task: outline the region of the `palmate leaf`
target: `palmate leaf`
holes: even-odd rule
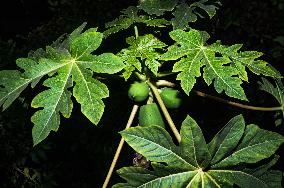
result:
[[[275,86],[270,82],[267,79],[263,78],[262,77],[262,82],[258,82],[260,87],[260,90],[262,90],[266,92],[271,94],[277,101],[281,110],[275,114],[275,118],[277,118],[275,122],[276,126],[280,125],[283,121],[284,115],[284,88],[283,84],[280,79],[277,79],[275,82]],[[282,115],[281,113],[282,110]]]
[[[167,11],[172,11],[177,4],[179,2],[176,0],[141,0],[140,3],[139,8],[143,9],[145,12],[151,15],[154,14],[158,16],[162,15]]]
[[[232,60],[232,56],[230,56],[228,52],[230,48],[236,54],[250,54],[250,52],[237,52],[239,48],[234,48],[237,46],[229,47],[224,50],[222,45],[218,42],[211,45],[207,45],[206,42],[210,37],[207,33],[192,29],[188,32],[180,30],[175,30],[170,33],[171,38],[177,43],[169,47],[167,52],[161,56],[162,60],[180,60],[176,62],[173,68],[173,72],[178,72],[177,80],[181,80],[181,86],[187,95],[190,92],[196,82],[196,78],[201,76],[201,68],[203,71],[203,77],[208,86],[209,85],[214,82],[215,89],[218,93],[225,92],[228,96],[244,100],[247,100],[244,92],[241,86],[242,80],[245,76],[241,76],[239,69],[236,66],[236,60]],[[256,68],[263,69],[263,61],[255,60],[256,56],[241,59],[242,61],[242,65]],[[254,73],[261,73],[268,76],[276,77],[280,75],[271,68],[265,73],[260,71],[258,72],[254,71]],[[240,70],[245,71],[243,66]]]
[[[157,75],[158,69],[161,63],[157,60],[160,58],[160,53],[157,52],[156,49],[161,49],[167,45],[160,41],[152,35],[148,34],[149,35],[139,36],[136,40],[134,37],[130,37],[126,39],[127,42],[130,46],[126,49],[124,49],[118,54],[119,55],[126,65],[125,69],[125,73],[123,75],[125,79],[128,79],[131,75],[134,70],[136,70],[141,71],[143,66],[145,66],[149,68],[154,75]]]
[[[284,137],[276,133],[261,129],[254,125],[249,125],[246,127],[242,116],[240,115],[230,120],[222,130],[218,132],[211,142],[207,145],[200,129],[197,124],[189,115],[182,124],[181,131],[181,142],[179,146],[176,146],[167,132],[162,128],[154,125],[145,127],[136,127],[125,130],[121,132],[122,136],[131,147],[137,152],[141,154],[151,161],[152,170],[145,169],[140,167],[126,167],[122,168],[117,171],[120,176],[128,182],[120,183],[113,186],[115,188],[125,188],[129,187],[150,188],[177,187],[177,188],[214,187],[232,187],[235,185],[246,188],[255,187],[281,187],[281,173],[278,171],[272,171],[268,169],[275,164],[279,157],[275,157],[267,164],[252,169],[246,168],[245,163],[255,163],[272,155],[275,151],[284,141]],[[228,158],[234,159],[225,165]],[[257,150],[254,149],[258,144],[261,149]],[[242,163],[241,167],[235,165],[240,163]],[[209,163],[214,164],[209,166]],[[263,140],[266,140],[264,144]]]
[[[255,74],[260,75],[260,74],[276,78],[281,77],[281,75],[276,71],[266,62],[257,58],[262,57],[263,53],[255,51],[247,51],[241,52],[239,51],[242,46],[242,44],[237,44],[230,46],[228,46],[222,45],[220,41],[217,41],[217,42],[211,45],[211,49],[212,49],[216,52],[221,53],[221,54],[230,58],[232,62],[232,66],[238,70],[238,74],[241,79],[245,81],[248,81],[248,77],[245,69],[246,67]]]
[[[262,77],[262,82],[259,82],[260,90],[266,91],[266,92],[271,94],[271,95],[275,97],[275,98],[278,102],[280,106],[283,106],[284,104],[284,88],[282,83],[280,79],[275,81],[276,85],[275,87],[271,82],[270,83],[267,79],[263,78]]]
[[[148,17],[150,16],[142,15],[138,15],[139,10],[137,7],[131,6],[126,9],[120,12],[123,14],[118,17],[120,18],[117,18],[114,20],[105,24],[105,27],[108,29],[104,31],[104,36],[106,37],[114,33],[116,33],[122,30],[128,29],[131,26],[136,23],[143,23],[147,25],[145,26],[158,27],[163,27],[170,24],[170,22],[162,18]]]
[[[201,130],[197,124],[192,118],[188,116],[184,121],[182,124],[181,133],[181,135],[182,139],[180,144],[181,150],[182,155],[187,157],[186,158],[188,162],[198,168],[206,168],[210,162],[211,156],[207,147],[206,142],[203,136],[200,135],[202,135],[202,131]]]
[[[32,107],[41,109],[34,114],[31,119],[34,124],[32,133],[33,135],[34,144],[37,144],[47,137],[51,130],[57,131],[60,123],[60,114],[67,118],[71,115],[73,104],[71,97],[72,94],[80,105],[82,113],[94,124],[98,124],[104,110],[104,104],[102,99],[108,97],[109,93],[106,85],[93,77],[93,73],[104,73],[113,74],[122,70],[125,66],[120,58],[110,53],[106,53],[99,55],[90,54],[99,47],[102,41],[103,35],[94,29],[90,29],[80,34],[85,24],[84,24],[71,33],[66,40],[54,47],[48,46],[45,52],[41,50],[34,52],[30,58],[21,58],[17,60],[17,65],[25,72],[13,71],[1,71],[0,74],[1,75],[0,102],[4,109],[8,107],[30,83],[33,88],[38,83],[41,78],[47,75],[50,76],[43,83],[48,89],[38,94],[32,101]]]
[[[247,126],[242,139],[240,143],[233,153],[226,157],[216,164],[212,166],[216,168],[221,168],[229,166],[233,166],[242,163],[255,163],[263,159],[270,157],[279,147],[282,144],[284,140],[283,136],[282,136],[277,133],[272,132],[261,129],[256,125],[251,124]]]
[[[209,0],[202,0],[198,1],[188,4],[183,1],[180,3],[176,0],[143,0],[138,7],[139,8],[143,10],[147,13],[151,15],[155,15],[160,16],[166,13],[167,12],[172,11],[174,18],[170,19],[174,29],[185,29],[189,28],[188,22],[195,22],[199,16],[200,17],[203,18],[202,14],[205,12],[207,13],[211,19],[216,13],[217,8],[218,10],[218,5],[220,5],[219,1],[213,3],[208,1]]]
[[[200,9],[206,12],[209,16],[211,19],[216,13],[217,8],[218,10],[218,6],[211,4],[205,4],[209,1],[207,0],[200,0],[202,1],[193,2],[192,4],[188,5],[189,4],[183,2],[177,6],[176,7],[175,11],[173,13],[174,17],[171,21],[174,29],[184,29],[182,30],[189,28],[188,22],[195,22],[199,16],[201,17],[203,16],[199,13],[199,9]],[[217,4],[220,4],[218,1]]]
[[[229,153],[236,147],[243,135],[245,127],[245,123],[243,117],[239,115],[230,120],[224,128],[218,132],[212,140],[208,145],[210,152],[213,156],[211,160],[211,164],[214,164],[220,160]]]
[[[211,3],[206,0],[202,0],[194,2],[189,5],[185,2],[180,3],[176,0],[144,0],[140,1],[140,5],[136,7],[131,6],[120,12],[122,13],[119,17],[112,21],[105,24],[104,36],[107,37],[110,35],[129,28],[133,25],[140,23],[144,24],[151,27],[164,27],[168,25],[172,24],[174,29],[185,29],[189,28],[188,22],[195,22],[198,17],[204,18],[202,15],[204,11],[211,18],[215,15],[217,10],[220,3],[219,1]],[[172,11],[174,17],[170,21],[160,17],[168,11]],[[149,15],[144,15],[144,11]]]

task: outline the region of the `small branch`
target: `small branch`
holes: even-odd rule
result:
[[[158,80],[156,83],[157,86],[163,86],[170,87],[174,87],[177,85],[173,83],[166,80]]]
[[[243,104],[227,100],[214,96],[204,93],[200,91],[195,90],[191,90],[197,95],[203,97],[209,98],[217,101],[220,102],[231,105],[237,107],[250,110],[261,111],[283,111],[284,107],[284,104],[283,106],[273,107],[260,107],[248,105]],[[164,86],[173,87],[177,86],[173,83],[165,80],[159,80],[157,83],[158,86]]]
[[[117,162],[121,151],[123,147],[124,143],[125,140],[122,137],[118,146],[112,162],[108,172],[107,177],[106,177],[103,185],[102,188],[107,188],[109,182],[115,166]],[[131,127],[131,123],[132,124],[139,107],[139,106],[135,104],[133,107],[130,115],[126,126],[125,129],[127,129]]]
[[[175,74],[178,74],[176,72],[168,71],[166,72],[161,72],[157,74],[157,77],[163,77]]]
[[[147,79],[146,76],[143,75],[137,72],[134,72],[135,74],[138,78],[139,79],[142,81],[145,81]]]
[[[158,90],[157,87],[152,84],[153,83],[147,82],[151,89],[152,89],[153,93],[157,100],[159,105],[160,106],[163,113],[167,121],[175,136],[179,143],[181,141],[181,137],[168,111],[164,104],[163,100],[162,100]]]
[[[247,105],[234,102],[230,101],[214,96],[201,92],[200,91],[192,90],[195,94],[199,96],[208,98],[224,103],[229,104],[233,106],[245,109],[260,111],[276,111],[283,110],[281,106],[277,107],[260,107]]]

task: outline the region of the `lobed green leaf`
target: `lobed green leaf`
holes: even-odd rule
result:
[[[193,165],[186,161],[180,154],[173,142],[169,134],[162,128],[158,126],[149,126],[145,127],[141,127],[131,128],[120,132],[122,136],[129,145],[136,151],[144,156],[151,161],[164,162],[173,166],[180,165],[186,168],[193,169],[197,169]]]
[[[76,58],[76,59],[85,55],[85,54],[89,54],[97,49],[100,45],[102,41],[103,35],[102,33],[97,32],[97,29],[95,28],[91,28],[93,29],[90,29],[81,34],[77,37],[72,40],[70,45],[70,49],[72,56]]]
[[[40,49],[30,53],[28,58],[18,58],[17,65],[24,71],[22,72],[11,70],[0,71],[1,80],[0,95],[0,104],[5,109],[12,103],[30,83],[32,88],[36,86],[42,78],[49,77],[43,83],[48,89],[41,92],[32,100],[32,107],[36,108],[40,108],[31,118],[34,125],[32,132],[34,145],[38,144],[48,136],[51,131],[57,131],[60,123],[60,114],[68,119],[72,113],[73,103],[71,99],[72,94],[81,105],[82,113],[93,123],[97,125],[104,111],[104,104],[102,99],[108,97],[109,93],[107,86],[92,77],[94,73],[102,73],[113,74],[122,70],[125,66],[120,58],[111,53],[106,53],[99,55],[91,55],[91,53],[99,47],[102,41],[103,35],[94,29],[90,29],[82,33],[86,24],[84,23],[70,34],[65,40],[61,37],[55,42],[51,46],[47,46],[45,51]],[[73,93],[71,92],[73,86]]]
[[[181,150],[181,154],[182,156],[186,156],[187,161],[191,164],[195,166],[197,168],[206,168],[210,161],[211,157],[204,137],[201,130],[195,121],[189,116],[188,115],[184,121],[183,120],[181,131],[181,135],[182,139],[180,144]]]
[[[170,33],[170,37],[178,43],[170,47],[169,47],[167,52],[161,56],[161,60],[176,60],[180,58],[182,59],[176,62],[173,68],[173,72],[178,72],[177,80],[181,80],[181,85],[186,94],[189,94],[193,87],[196,82],[196,78],[201,76],[201,72],[200,69],[203,68],[203,77],[207,85],[211,85],[214,81],[214,86],[217,92],[220,93],[223,91],[229,96],[244,100],[246,100],[245,94],[241,86],[242,81],[237,76],[236,78],[237,72],[233,67],[228,66],[230,59],[226,57],[218,57],[214,51],[212,50],[210,46],[206,46],[206,42],[209,38],[209,35],[205,32],[200,32],[196,30],[191,29],[188,33],[181,30],[175,30]]]
[[[176,5],[178,1],[176,0],[144,0],[140,2],[139,8],[140,8],[146,12],[151,15],[151,14],[155,14],[155,15],[159,16],[164,14],[164,12],[173,10]]]
[[[211,142],[207,145],[200,129],[195,121],[188,116],[182,124],[181,131],[181,142],[179,147],[173,144],[169,135],[163,128],[157,126],[139,127],[130,128],[121,132],[122,136],[131,147],[151,161],[152,170],[136,167],[124,167],[117,172],[128,183],[118,183],[112,187],[153,187],[157,188],[170,187],[214,187],[218,188],[223,187],[234,187],[234,185],[245,188],[256,187],[264,188],[271,187],[281,187],[281,172],[268,170],[276,163],[279,157],[275,157],[269,162],[253,169],[247,168],[243,163],[255,163],[270,156],[283,142],[283,137],[277,133],[267,131],[260,129],[254,125],[248,125],[244,131],[245,126],[243,117],[240,115],[231,119],[221,131],[217,133]],[[247,157],[243,157],[239,151],[246,149]],[[259,144],[262,149],[256,151],[254,147]],[[264,140],[272,144],[267,145]],[[241,166],[234,166],[242,162]],[[207,147],[210,147],[211,156]],[[209,162],[214,165],[208,166]],[[223,161],[228,162],[226,165]],[[229,163],[228,159],[231,159]]]
[[[233,153],[222,160],[218,163],[213,165],[214,168],[220,168],[229,166],[233,166],[242,163],[255,163],[261,160],[269,157],[275,153],[275,152],[284,141],[284,137],[277,133],[268,131],[261,129],[256,125],[251,124],[247,126],[245,130],[244,135],[240,143],[236,149]]]
[[[69,117],[72,111],[73,104],[70,98],[71,96],[70,92],[67,90],[68,86],[68,79],[71,74],[72,66],[69,65],[63,68],[59,71],[57,76],[47,79],[43,84],[51,89],[42,92],[37,95],[33,100],[31,105],[35,108],[43,107],[43,109],[37,112],[33,115],[31,119],[34,124],[32,131],[34,145],[36,145],[47,137],[51,130],[56,131],[58,130],[60,122],[60,117],[59,112],[61,112],[64,116]]]
[[[118,54],[124,62],[126,65],[125,69],[125,73],[123,75],[125,79],[128,79],[131,75],[133,71],[137,69],[140,72],[143,66],[144,65],[149,68],[154,75],[157,75],[158,69],[161,63],[157,60],[160,58],[160,53],[157,52],[156,49],[161,49],[167,45],[160,41],[156,38],[153,35],[149,34],[150,35],[140,36],[136,39],[134,37],[130,37],[126,39],[126,41],[130,46],[126,49],[124,49]]]
[[[216,163],[232,152],[233,150],[238,144],[243,135],[245,128],[245,124],[244,119],[242,115],[238,115],[230,120],[224,127],[224,128],[219,131],[208,145],[210,152],[212,155],[211,164],[215,164]]]
[[[264,78],[262,78],[262,82],[259,82],[260,88],[260,90],[266,91],[266,92],[271,94],[271,95],[275,97],[275,98],[278,102],[280,105],[280,106],[284,105],[284,88],[282,83],[281,80],[278,80],[274,83],[276,83],[276,86],[275,86],[270,82],[266,79]]]

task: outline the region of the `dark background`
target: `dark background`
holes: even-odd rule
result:
[[[60,130],[56,133],[52,132],[48,138],[36,147],[32,146],[31,130],[33,126],[29,119],[35,111],[30,107],[30,103],[37,91],[28,89],[22,94],[20,99],[14,102],[12,106],[0,115],[0,187],[101,187],[120,138],[117,132],[123,129],[126,123],[133,103],[127,98],[127,84],[122,80],[110,80],[105,82],[110,90],[110,98],[105,101],[106,107],[104,116],[98,126],[93,125],[80,113],[80,106],[75,105],[70,119],[61,118]],[[114,19],[119,15],[119,11],[131,5],[136,5],[138,1],[118,0],[114,1],[106,0],[10,0],[1,2],[0,9],[0,69],[16,69],[15,60],[20,57],[26,57],[29,51],[48,45],[64,33],[70,33],[83,22],[88,21],[87,27],[98,27],[102,31],[105,23]],[[243,43],[245,50],[255,50],[264,52],[263,59],[268,61],[283,74],[284,32],[284,0],[268,0],[263,2],[258,0],[235,0],[222,2],[223,6],[217,11],[217,15],[211,19],[200,19],[191,26],[197,29],[206,30],[211,36],[212,41],[219,39],[225,44]],[[171,111],[176,124],[180,124],[187,114],[193,117],[199,124],[208,140],[233,117],[241,113],[244,115],[247,124],[254,123],[266,129],[284,133],[284,125],[274,126],[274,112],[263,112],[243,110],[207,99],[201,98],[192,94],[188,97],[184,96],[184,102],[181,109]],[[274,106],[278,103],[273,97],[259,90],[257,82],[260,78],[249,74],[250,84],[243,85],[251,104],[258,106]],[[130,35],[132,31],[124,31],[103,42],[102,48],[107,51],[116,52],[120,48],[126,36]],[[125,146],[117,168],[132,165],[133,151]],[[194,88],[218,96],[212,87],[206,87],[201,79]],[[283,158],[276,164],[275,169],[284,170]],[[117,175],[113,175],[112,184],[121,180]],[[284,150],[283,145],[277,153],[283,156]]]

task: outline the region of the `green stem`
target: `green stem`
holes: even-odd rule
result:
[[[138,33],[138,29],[137,26],[134,26],[135,38],[137,39],[139,35]]]
[[[107,188],[109,182],[115,166],[117,162],[122,149],[125,141],[122,137],[118,146],[112,162],[108,172],[107,177],[106,177],[103,185],[102,188]],[[139,107],[139,106],[135,104],[133,107],[130,115],[126,126],[125,129],[127,129],[131,127],[131,123],[132,124]]]
[[[156,83],[157,86],[163,86],[170,87],[174,87],[177,85],[173,83],[166,80],[158,80]]]
[[[162,100],[158,90],[156,86],[154,86],[151,82],[147,82],[153,92],[154,96],[155,96],[162,111],[165,117],[165,118],[167,121],[175,136],[179,143],[181,141],[181,137],[171,117],[167,109],[164,104],[163,100]]]
[[[142,81],[146,81],[147,78],[145,78],[147,77],[137,72],[134,72],[135,74],[138,78],[139,79]]]
[[[157,74],[157,77],[160,77],[158,78],[168,76],[170,75],[177,74],[177,73],[170,71],[166,71],[168,72],[161,72]]]
[[[283,110],[283,107],[280,106],[276,107],[260,107],[247,105],[234,102],[230,101],[214,96],[198,91],[194,90],[192,90],[195,94],[199,96],[208,98],[224,103],[241,108],[246,109],[258,111],[276,111]]]

